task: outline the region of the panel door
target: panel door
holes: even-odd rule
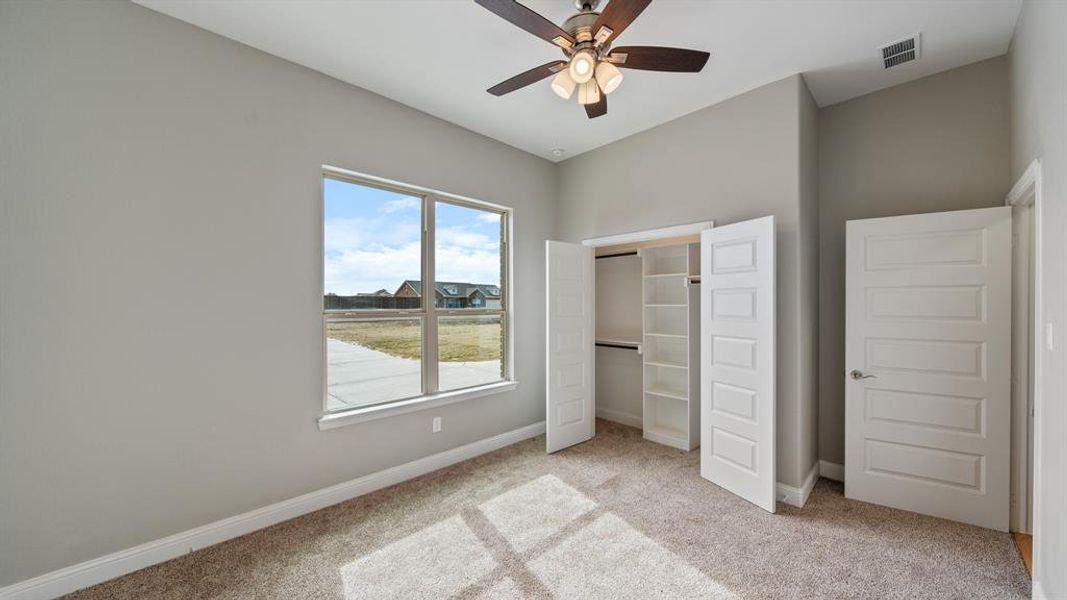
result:
[[[546,332],[546,447],[549,454],[589,439],[594,435],[594,394],[595,342],[594,293],[595,285],[594,256],[592,248],[577,244],[546,241]]]
[[[846,497],[1007,531],[1009,514],[1010,436],[1011,213],[1008,207],[852,221],[847,222],[846,269]]]
[[[701,237],[701,476],[770,512],[776,511],[776,366],[775,225],[773,215],[704,231]]]

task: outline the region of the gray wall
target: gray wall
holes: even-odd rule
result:
[[[1044,197],[1042,235],[1044,320],[1055,327],[1055,351],[1045,350],[1041,356],[1044,372],[1044,408],[1037,416],[1039,452],[1042,456],[1035,499],[1041,523],[1036,529],[1035,554],[1038,558],[1034,579],[1042,587],[1046,598],[1067,598],[1067,473],[1067,434],[1067,371],[1063,352],[1067,339],[1067,208],[1067,2],[1029,1],[1024,3],[1009,54],[1012,138],[1011,169],[1013,181],[1019,177],[1034,158],[1042,160]]]
[[[814,306],[803,300],[798,274],[813,259],[814,243],[801,243],[801,143],[811,144],[810,122],[814,117],[814,105],[800,76],[792,76],[560,163],[557,172],[557,233],[562,240],[576,241],[586,238],[712,219],[719,225],[774,214],[778,229],[778,338],[778,420],[779,434],[778,481],[798,487],[814,463],[815,429],[804,421],[806,415],[814,413],[813,372],[804,373],[803,340],[802,321],[815,319]],[[811,215],[811,171],[806,182],[806,214]],[[808,133],[801,139],[801,122],[807,122]],[[811,447],[812,451],[791,451]]]
[[[799,257],[799,299],[797,319],[799,330],[799,379],[797,386],[801,397],[798,435],[802,445],[796,449],[799,469],[810,468],[818,462],[818,384],[819,288],[818,282],[819,260],[819,158],[818,154],[819,124],[819,110],[807,87],[802,85],[800,96],[799,178],[800,206],[799,220],[801,251]]]
[[[844,418],[845,224],[846,220],[975,208],[1002,205],[1012,182],[1009,176],[1009,109],[1007,61],[999,57],[938,74],[821,109],[819,117],[819,258],[819,457],[840,465],[844,459]]]
[[[0,2],[0,425],[0,586],[244,512],[543,419],[543,243],[554,227],[553,164],[414,110],[125,1],[84,3]],[[322,433],[315,426],[321,407],[320,165],[326,163],[515,207],[515,268],[517,392],[442,407],[444,432],[430,435],[430,414],[413,414]]]

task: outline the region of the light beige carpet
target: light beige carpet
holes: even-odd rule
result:
[[[75,594],[74,598],[347,598],[636,598],[802,598],[999,599],[1028,597],[1029,581],[1010,535],[844,499],[840,484],[821,479],[804,510],[779,504],[779,514],[769,514],[699,478],[699,452],[685,453],[643,440],[638,430],[599,420],[596,439],[552,456],[545,455],[542,436],[399,485],[132,574]]]

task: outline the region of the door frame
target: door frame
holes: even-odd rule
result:
[[[657,228],[623,233],[585,239],[580,242],[584,245],[593,247],[612,246],[674,238],[678,237],[695,236],[699,237],[701,231],[714,228],[714,221],[710,220]]]
[[[1034,540],[1032,557],[1035,588],[1038,581],[1035,576],[1042,572],[1040,546],[1036,539],[1042,531],[1041,481],[1040,474],[1042,465],[1040,420],[1043,413],[1044,380],[1043,375],[1044,337],[1043,332],[1044,324],[1042,291],[1043,287],[1043,244],[1042,240],[1043,206],[1042,166],[1039,159],[1034,159],[1006,196],[1005,205],[1012,207],[1031,206],[1033,220],[1030,232],[1031,246],[1033,250],[1033,268],[1032,285],[1030,289],[1033,329],[1030,333],[1032,353],[1032,389],[1034,413],[1033,417],[1032,464],[1031,518]],[[1026,451],[1031,442],[1025,423],[1012,425],[1012,448],[1018,457],[1020,450]],[[1012,527],[1017,526],[1018,516],[1013,514]],[[1015,496],[1020,489],[1014,489],[1010,492]]]
[[[649,229],[583,239],[580,244],[594,248],[594,264],[596,256],[597,248],[601,248],[632,245],[634,248],[652,245],[659,241],[676,240],[681,244],[683,238],[694,237],[689,243],[699,241],[701,231],[714,228],[715,221],[707,220]],[[594,420],[596,417],[596,395],[594,387],[593,402]],[[594,347],[595,345],[595,302],[594,304]],[[699,282],[699,276],[692,278],[695,282]],[[639,345],[638,352],[642,351]],[[642,412],[644,403],[642,400]]]

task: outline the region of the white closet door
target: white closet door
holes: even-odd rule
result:
[[[593,248],[576,244],[546,241],[547,342],[546,347],[546,451],[551,453],[590,439],[594,434],[594,373],[595,359],[594,336],[595,332],[594,303],[595,276]]]
[[[1006,531],[1009,517],[1011,260],[1011,208],[995,208],[849,221],[847,225],[846,264],[846,424],[845,491],[847,497]]]
[[[701,239],[701,476],[770,512],[776,511],[776,364],[775,227],[773,215],[703,231]]]

